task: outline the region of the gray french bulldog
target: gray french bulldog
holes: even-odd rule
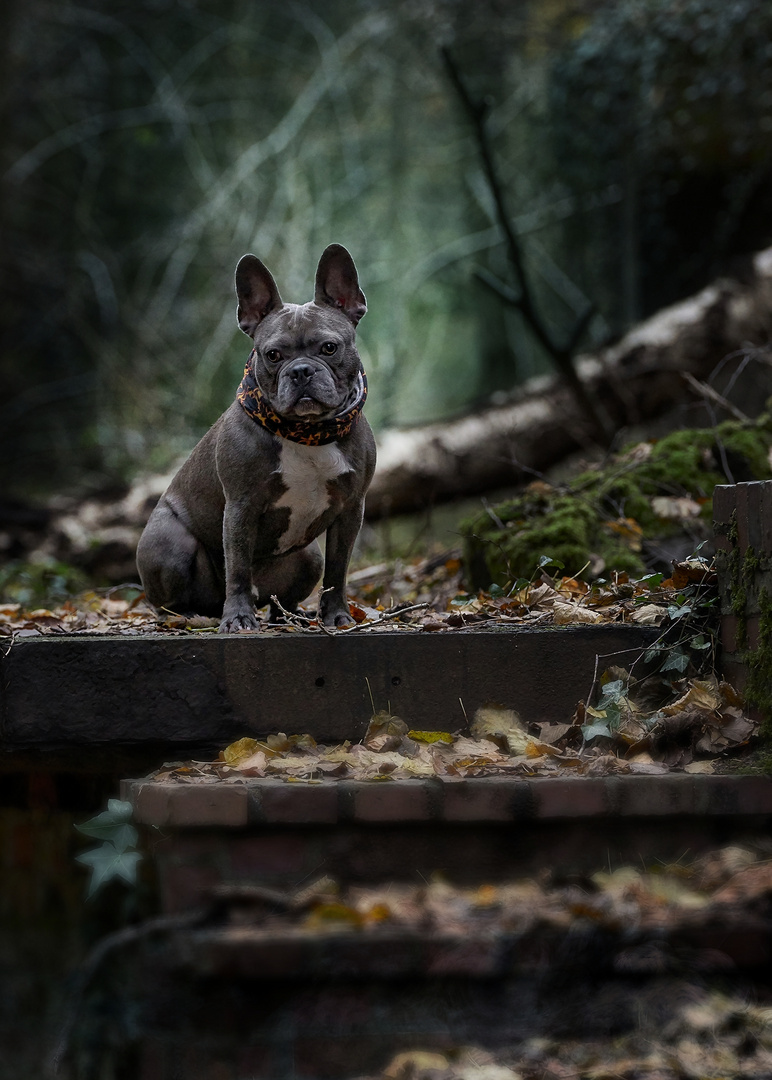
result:
[[[255,343],[236,400],[194,448],[153,511],[138,545],[137,564],[148,601],[157,609],[221,618],[219,632],[257,630],[256,609],[276,597],[281,607],[290,612],[312,592],[324,570],[319,616],[325,625],[339,627],[352,623],[345,592],[348,563],[362,522],[364,498],[375,468],[375,444],[371,430],[361,411],[366,395],[366,381],[355,343],[355,328],[367,309],[354,263],[347,250],[336,243],[326,248],[318,264],[314,300],[303,305],[283,303],[270,271],[253,255],[245,255],[236,266],[237,324]],[[327,532],[324,560],[316,538]],[[280,616],[272,603],[271,618]]]

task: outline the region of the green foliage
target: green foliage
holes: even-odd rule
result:
[[[710,536],[712,491],[716,484],[729,482],[720,469],[728,454],[746,478],[764,480],[770,477],[769,453],[772,446],[772,421],[767,413],[754,423],[728,421],[713,428],[676,431],[653,444],[650,453],[642,458],[627,450],[603,467],[578,475],[564,491],[541,484],[533,485],[511,500],[466,519],[459,527],[464,538],[466,573],[471,586],[481,588],[493,582],[501,585],[528,574],[545,550],[565,564],[572,575],[585,569],[585,577],[591,576],[599,558],[607,568],[640,576],[646,568],[639,541],[667,538],[685,530],[695,543]],[[651,501],[657,496],[672,497],[678,495],[704,500],[699,517],[680,522],[660,517]],[[627,533],[625,523],[632,519],[634,532]]]
[[[747,684],[744,691],[747,702],[758,710],[763,718],[760,734],[762,741],[766,747],[772,746],[772,599],[767,589],[763,587],[758,591],[759,625],[758,645],[744,655],[748,670]],[[772,756],[769,762],[772,766]]]
[[[85,590],[89,581],[82,571],[68,564],[55,561],[43,563],[30,563],[16,560],[0,565],[0,601],[20,604],[26,609],[42,606],[54,606]]]
[[[83,834],[101,841],[100,845],[77,855],[76,860],[90,868],[91,874],[86,898],[91,898],[109,882],[117,878],[132,886],[136,884],[138,864],[143,856],[136,848],[139,833],[130,822],[133,811],[131,803],[115,799],[110,799],[106,810],[89,820],[74,827]]]
[[[594,344],[726,266],[729,255],[762,246],[772,233],[769,164],[772,151],[772,11],[754,0],[610,0],[541,4],[367,2],[296,7],[273,0],[251,5],[229,0],[199,8],[141,0],[109,7],[33,1],[11,5],[7,22],[4,128],[0,324],[0,485],[22,494],[171,464],[231,401],[249,348],[234,320],[233,267],[243,251],[253,250],[272,268],[286,299],[306,299],[318,253],[333,239],[351,247],[371,306],[359,336],[372,391],[367,413],[376,426],[443,418],[546,368],[545,355],[521,321],[474,280],[477,265],[506,277],[506,256],[475,146],[437,53],[449,43],[476,99],[491,99],[489,135],[538,306],[558,341],[591,299],[600,308],[587,337]]]
[[[584,740],[588,742],[597,737],[610,737],[618,729],[626,699],[626,685],[623,679],[608,681],[601,688],[600,698],[593,712],[601,715],[595,716],[591,723],[584,724],[581,728]]]

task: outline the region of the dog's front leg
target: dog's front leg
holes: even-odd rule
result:
[[[252,584],[252,571],[256,532],[257,516],[255,509],[247,500],[227,500],[225,508],[223,522],[223,538],[226,585],[226,596],[219,631],[224,633],[258,629],[259,624],[255,612]]]
[[[323,589],[320,601],[320,613],[323,625],[341,627],[354,623],[349,611],[346,593],[346,579],[348,566],[355,542],[362,524],[364,505],[363,499],[345,508],[327,530],[325,549],[325,568],[323,582]]]

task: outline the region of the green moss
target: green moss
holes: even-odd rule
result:
[[[632,519],[645,539],[663,539],[683,531],[683,524],[657,516],[651,502],[655,496],[687,496],[703,503],[699,518],[688,520],[689,535],[701,530],[706,538],[711,535],[712,493],[715,485],[728,482],[721,463],[728,459],[743,478],[770,479],[769,455],[772,444],[772,418],[766,414],[754,422],[727,421],[716,428],[676,431],[655,443],[645,459],[627,449],[602,468],[581,473],[563,493],[538,484],[490,511],[482,512],[462,522],[459,529],[465,538],[465,560],[469,587],[485,587],[493,582],[501,585],[521,577],[530,577],[541,556],[547,555],[564,563],[568,573],[576,574],[592,556],[601,556],[608,569],[641,573],[645,565],[635,548],[635,534],[624,536],[623,519]],[[740,591],[751,569],[747,567],[738,574],[737,606],[746,602]]]
[[[523,497],[496,508],[495,515],[506,526],[502,530],[488,512],[482,512],[461,525],[465,539],[467,567],[473,567],[471,577],[477,587],[486,587],[493,582],[502,586],[521,577],[530,577],[540,556],[546,554],[564,564],[567,574],[578,574],[588,561],[588,553],[598,554],[610,565],[636,573],[643,569],[641,561],[611,530],[604,530],[593,505],[577,497],[556,492],[549,496],[537,495],[527,492]]]
[[[758,597],[760,613],[759,640],[757,648],[745,654],[748,671],[748,676],[745,692],[746,701],[760,711],[763,718],[760,734],[763,742],[769,744],[772,740],[772,600],[767,589],[762,587]]]

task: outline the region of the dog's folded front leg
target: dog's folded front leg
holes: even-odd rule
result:
[[[228,500],[225,507],[223,522],[223,539],[225,566],[226,593],[222,619],[218,631],[224,633],[258,629],[259,624],[255,612],[252,584],[252,570],[256,531],[256,511],[247,501]]]
[[[364,506],[363,499],[345,508],[327,530],[325,549],[325,568],[323,582],[323,589],[320,601],[320,615],[324,625],[339,627],[350,625],[354,622],[350,614],[346,594],[346,576],[355,541],[362,524]]]

